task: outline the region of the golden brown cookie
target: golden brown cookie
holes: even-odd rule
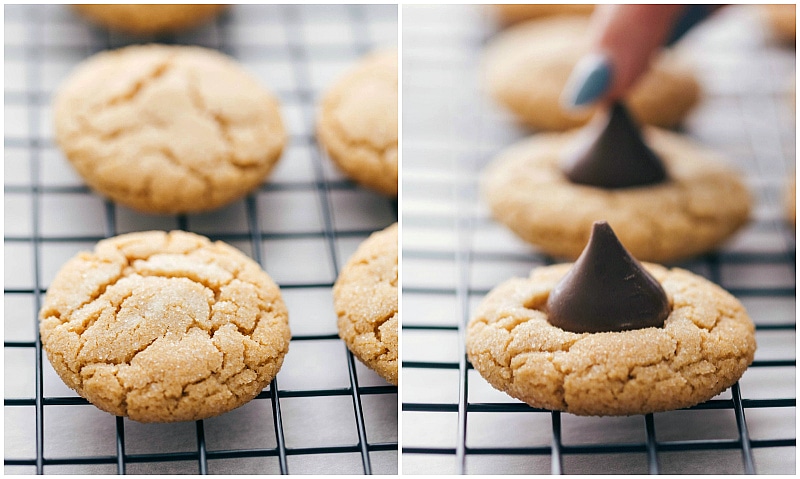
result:
[[[54,102],[55,137],[65,155],[91,188],[119,203],[142,212],[166,214],[211,210],[236,200],[261,184],[281,155],[286,138],[277,99],[231,58],[209,49],[185,46],[145,45],[98,53],[81,63],[62,86]]]
[[[288,350],[290,335],[287,312],[278,287],[258,265],[232,246],[190,233],[153,231],[127,234],[100,241],[92,252],[82,252],[64,265],[49,287],[40,314],[41,342],[53,367],[66,384],[103,411],[143,422],[166,422],[196,420],[221,414],[252,400],[275,377]]]
[[[356,357],[393,385],[398,385],[398,368],[397,364],[398,346],[398,231],[396,223],[383,230],[374,233],[361,244],[342,269],[333,288],[334,304],[338,318],[339,334]]]
[[[337,81],[323,97],[317,119],[317,138],[320,144],[335,163],[345,174],[360,184],[389,196],[398,196],[398,57],[396,52],[383,51],[369,55]]]
[[[92,21],[107,28],[139,35],[181,31],[209,21],[220,13],[227,5],[200,4],[77,4],[72,6]]]
[[[767,21],[774,35],[782,42],[794,44],[796,36],[796,4],[766,4],[761,6],[764,12]]]
[[[731,295],[711,282],[682,269],[669,269],[653,264],[644,264],[645,268],[657,279],[667,294],[671,310],[663,326],[617,332],[585,333],[568,332],[550,324],[544,306],[552,289],[570,268],[569,263],[535,269],[528,278],[514,278],[498,286],[484,299],[467,328],[467,354],[473,366],[491,385],[535,407],[564,411],[579,415],[633,415],[688,407],[710,399],[735,383],[752,361],[756,347],[753,324],[743,306]]]
[[[524,22],[505,30],[490,41],[486,49],[483,63],[484,79],[487,90],[496,101],[511,111],[519,121],[534,129],[563,130],[586,124],[597,108],[587,108],[577,112],[567,112],[561,106],[560,97],[574,66],[588,49],[586,34],[589,20],[584,16],[559,16]],[[698,101],[700,93],[699,85],[690,69],[668,51],[657,60],[625,99],[633,115],[639,122],[668,128],[678,125]]]
[[[594,10],[594,4],[496,4],[490,6],[498,17],[502,23],[509,24],[547,16],[562,15],[590,15]]]
[[[482,173],[482,192],[495,218],[507,226],[523,239],[537,246],[550,255],[574,260],[582,251],[594,221],[607,220],[628,250],[637,258],[644,261],[665,262],[693,256],[716,248],[748,221],[751,205],[751,196],[739,175],[721,161],[714,153],[675,133],[651,127],[643,129],[647,142],[665,164],[669,180],[655,185],[614,189],[608,189],[571,183],[564,175],[558,165],[561,156],[580,131],[536,135],[505,150]]]

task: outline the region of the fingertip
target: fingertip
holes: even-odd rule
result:
[[[601,53],[591,53],[582,57],[575,66],[562,92],[560,103],[567,110],[579,109],[596,103],[608,93],[613,81],[613,69],[608,57]]]

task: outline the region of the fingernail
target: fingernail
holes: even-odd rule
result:
[[[584,106],[594,102],[607,92],[611,84],[612,68],[606,56],[601,54],[590,54],[583,57],[575,66],[567,82],[561,98],[562,105],[569,109]]]
[[[668,37],[665,46],[671,46],[681,38],[693,27],[709,16],[713,10],[712,5],[692,4],[687,6],[683,13],[678,19],[672,31]]]

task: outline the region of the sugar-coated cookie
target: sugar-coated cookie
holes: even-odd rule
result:
[[[490,6],[501,22],[508,24],[541,17],[559,15],[573,15],[578,14],[587,15],[591,14],[594,10],[595,5],[591,4],[495,4]]]
[[[360,184],[388,196],[397,196],[398,190],[398,57],[396,51],[381,51],[370,55],[362,60],[335,83],[324,95],[317,117],[317,138],[320,144],[339,168],[348,176]]]
[[[40,314],[41,343],[54,369],[67,385],[103,411],[143,422],[167,422],[196,420],[221,414],[252,400],[275,377],[288,350],[290,338],[287,312],[278,287],[257,264],[234,247],[190,233],[153,231],[127,234],[100,241],[92,252],[80,253],[62,267],[48,289]]]
[[[107,28],[142,35],[181,31],[201,24],[211,20],[224,9],[227,5],[201,4],[77,4],[72,6],[92,21]]]
[[[709,150],[678,134],[651,127],[643,129],[648,144],[661,158],[667,170],[668,179],[660,183],[637,187],[609,189],[570,182],[560,168],[559,163],[565,151],[582,131],[539,134],[510,147],[498,155],[482,173],[482,192],[495,218],[507,226],[523,239],[535,245],[548,254],[573,260],[578,257],[587,241],[592,222],[606,219],[628,250],[637,258],[644,261],[663,262],[676,260],[713,250],[748,221],[752,200],[748,190],[739,175]]]
[[[468,358],[477,371],[493,386],[534,407],[593,416],[642,414],[688,407],[710,399],[734,384],[752,361],[756,347],[753,323],[738,300],[716,285],[687,271],[645,263],[644,267],[664,287],[671,311],[662,326],[614,332],[579,333],[566,331],[549,323],[546,305],[550,293],[573,265],[562,264],[534,269],[528,278],[513,278],[494,288],[477,309],[468,326],[466,338]]]
[[[361,244],[342,269],[333,288],[334,305],[338,318],[339,334],[356,357],[390,383],[398,385],[398,375],[398,229],[396,223],[383,230],[374,233]]]
[[[584,16],[558,16],[524,22],[505,30],[492,39],[487,46],[482,67],[486,89],[497,102],[513,113],[518,120],[531,128],[539,130],[564,130],[586,124],[597,108],[587,108],[577,112],[568,112],[561,107],[560,98],[573,68],[589,47],[586,35],[589,19]],[[670,128],[679,124],[699,99],[700,87],[691,70],[672,52],[667,52],[660,57],[634,87],[625,100],[638,122]]]
[[[119,203],[142,212],[166,214],[212,210],[238,199],[261,184],[279,158],[287,138],[276,98],[234,60],[213,50],[187,46],[145,45],[98,53],[81,63],[60,88],[54,103],[55,136],[58,144],[68,159],[91,188]]]

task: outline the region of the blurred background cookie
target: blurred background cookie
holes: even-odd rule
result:
[[[488,6],[500,21],[505,24],[510,24],[522,21],[546,16],[559,15],[579,14],[588,15],[592,13],[594,9],[594,4],[497,4]]]
[[[74,8],[93,22],[112,30],[117,30],[140,35],[174,32],[188,29],[209,21],[221,12],[228,5],[202,4],[75,4]]]
[[[212,210],[240,198],[259,185],[270,172],[281,155],[286,137],[277,99],[233,59],[210,49],[186,46],[148,45],[128,47],[100,53],[82,62],[64,83],[53,102],[56,140],[70,162],[91,188],[117,202],[142,212],[164,214]]]
[[[740,175],[708,149],[681,135],[653,127],[643,129],[641,138],[624,109],[615,107],[608,116],[601,115],[585,128],[576,131],[535,135],[504,150],[483,172],[482,189],[494,217],[524,239],[551,255],[574,260],[582,251],[594,221],[607,220],[615,230],[621,241],[636,258],[644,261],[669,262],[713,250],[748,222],[752,199]],[[663,176],[607,185],[608,180],[619,181],[653,154],[656,162],[663,163]],[[575,150],[580,150],[582,165],[569,165],[564,160],[573,156]],[[580,172],[566,171],[566,165]]]
[[[534,129],[553,130],[564,130],[585,124],[596,109],[590,108],[575,112],[566,112],[559,101],[571,72],[588,47],[586,35],[589,17],[572,15],[547,18],[520,23],[498,34],[489,41],[485,51],[483,66],[483,76],[486,89],[495,100],[510,111],[521,122]],[[652,68],[638,83],[625,99],[633,115],[639,122],[669,128],[679,125],[700,99],[700,87],[690,67],[674,52],[666,52],[655,61]]]

